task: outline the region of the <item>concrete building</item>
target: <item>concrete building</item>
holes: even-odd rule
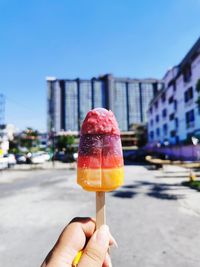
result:
[[[200,99],[200,88],[197,92],[197,84],[200,78],[200,37],[198,40],[179,64],[168,71],[165,75],[163,79],[165,86],[150,103],[148,111],[148,143],[152,145],[161,145],[191,143],[191,137],[196,136],[200,134],[200,105],[197,104],[197,100]]]
[[[149,103],[151,100],[163,86],[162,81],[154,79],[145,79],[141,80],[139,79],[117,78],[110,75],[105,75],[97,78],[93,78],[89,80],[77,79],[57,79],[53,77],[47,77],[48,91],[48,131],[54,130],[56,133],[63,130],[66,131],[79,131],[83,120],[90,109],[97,107],[104,107],[113,111],[118,121],[119,125],[121,131],[127,131],[132,124],[147,123],[147,117],[146,115]]]
[[[5,96],[4,95],[0,93],[0,127],[2,127],[5,123]]]

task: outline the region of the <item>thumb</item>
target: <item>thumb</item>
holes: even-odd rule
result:
[[[78,265],[80,267],[102,267],[104,261],[109,247],[109,243],[110,237],[109,227],[107,225],[103,225],[97,230],[96,230],[92,237],[90,239],[84,251],[80,261]]]

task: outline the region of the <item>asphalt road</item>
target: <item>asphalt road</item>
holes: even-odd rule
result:
[[[115,192],[107,193],[107,222],[110,226],[112,232],[119,244],[119,248],[111,250],[114,267],[193,267],[200,266],[200,223],[199,198],[200,193],[183,187],[179,185],[185,174],[174,180],[175,173],[167,176],[166,173],[148,170],[143,167],[129,166],[125,168],[125,185]],[[13,171],[0,174],[0,266],[9,267],[38,267],[54,243],[62,229],[74,216],[95,216],[95,198],[94,193],[84,192],[76,183],[76,173],[72,170],[61,170],[54,170]]]

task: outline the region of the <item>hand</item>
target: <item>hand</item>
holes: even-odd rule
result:
[[[63,231],[60,236],[58,240],[53,248],[49,253],[41,267],[73,267],[72,263],[78,252],[84,248],[83,254],[77,267],[110,267],[112,266],[110,258],[108,251],[109,246],[114,244],[117,246],[116,242],[110,233],[107,225],[103,225],[99,229],[95,231],[95,220],[88,218],[74,218],[69,224]]]

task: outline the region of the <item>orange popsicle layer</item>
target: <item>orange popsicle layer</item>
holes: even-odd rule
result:
[[[97,168],[99,169],[87,168],[79,168],[78,166],[77,175],[77,180],[78,184],[82,186],[85,190],[90,191],[110,191],[114,190],[120,186],[123,185],[124,181],[124,169],[123,167],[117,168],[103,169]]]

